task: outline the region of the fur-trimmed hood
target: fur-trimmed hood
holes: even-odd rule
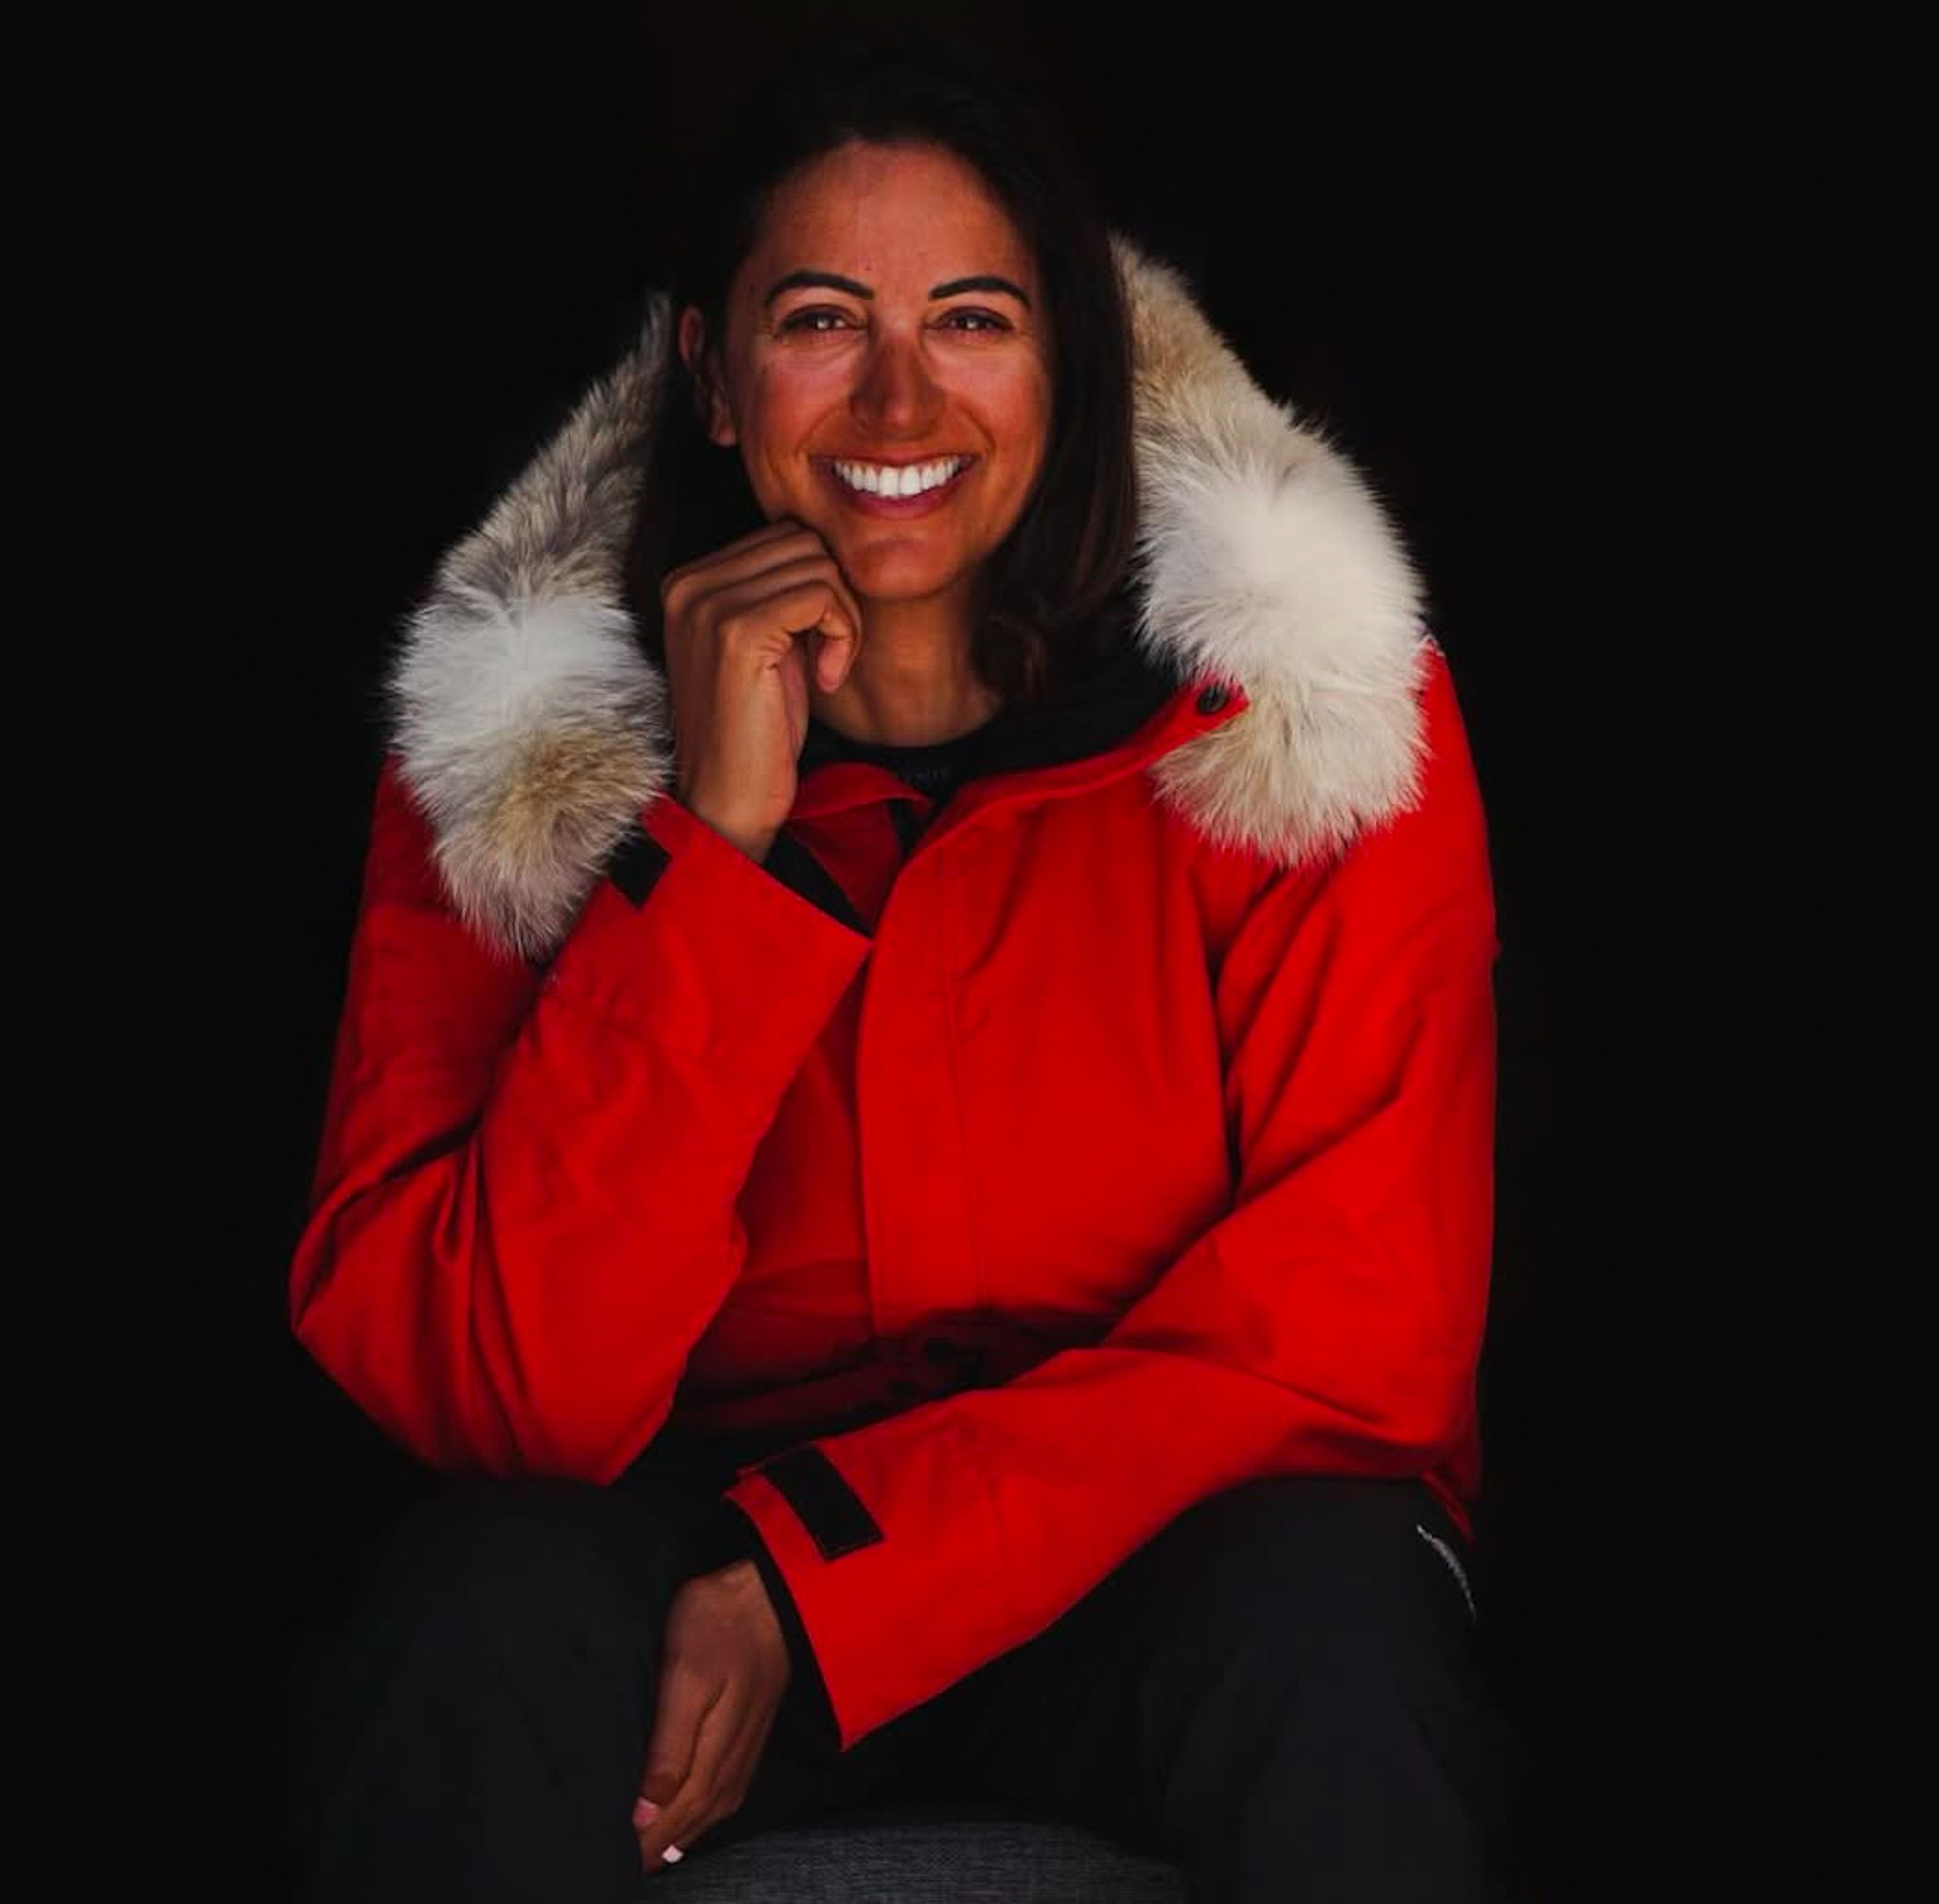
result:
[[[1417,798],[1424,745],[1418,697],[1428,641],[1419,578],[1381,507],[1358,470],[1313,427],[1267,397],[1203,314],[1180,273],[1112,234],[1134,330],[1134,437],[1139,507],[1135,640],[1183,680],[1236,684],[1250,703],[1238,716],[1177,746],[1147,767],[1155,792],[1207,836],[1291,864],[1344,846]],[[542,959],[558,945],[642,807],[675,783],[666,679],[639,644],[620,590],[652,402],[672,354],[673,311],[654,294],[637,343],[587,394],[474,531],[445,555],[430,591],[409,618],[385,681],[389,746],[435,836],[437,868],[459,916],[497,948]]]

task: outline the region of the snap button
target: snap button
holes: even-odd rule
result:
[[[1222,685],[1212,685],[1203,689],[1198,697],[1197,703],[1198,710],[1204,715],[1218,712],[1225,706],[1230,698],[1230,690]]]

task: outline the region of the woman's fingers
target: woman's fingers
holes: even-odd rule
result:
[[[685,1777],[650,1824],[637,1828],[643,1864],[649,1871],[667,1861],[664,1854],[670,1848],[685,1849],[737,1805],[735,1771],[745,1756],[740,1748],[748,1716],[747,1707],[723,1689],[723,1695],[705,1707],[690,1741],[690,1756]],[[670,1722],[676,1731],[685,1726],[685,1709]]]
[[[659,1808],[656,1828],[690,1779],[699,1738],[709,1706],[719,1691],[705,1677],[683,1666],[676,1656],[664,1655],[658,1681],[655,1713],[645,1763],[638,1786],[639,1799]]]
[[[828,693],[838,687],[850,670],[860,650],[863,631],[859,609],[845,585],[831,584],[829,601],[813,625],[810,652],[818,684]]]
[[[805,555],[828,555],[827,543],[815,532],[786,518],[735,543],[667,571],[660,583],[663,600],[707,593],[760,576],[780,563],[798,560]]]
[[[782,597],[817,591],[826,596],[854,639],[860,639],[861,610],[831,559],[825,554],[792,559],[714,592],[708,602],[715,627],[723,628],[738,617],[751,618]]]
[[[669,1611],[647,1768],[640,1780],[643,1798],[658,1802],[657,1815],[633,1820],[643,1863],[649,1871],[660,1867],[743,1803],[776,1719],[791,1674],[785,1641],[754,1563],[742,1561],[685,1583]]]
[[[750,547],[748,539],[717,555],[701,559],[670,572],[662,584],[663,598],[670,609],[683,608],[690,613],[703,602],[717,625],[729,612],[807,574],[821,578],[840,600],[858,632],[863,621],[860,604],[825,541],[815,532],[792,523],[769,526],[781,532],[761,538]]]
[[[838,687],[854,664],[862,641],[862,610],[830,550],[813,530],[792,524],[738,543],[674,572],[663,585],[666,656],[671,694],[679,797],[716,829],[758,858],[785,821],[798,792],[800,751],[807,730],[811,687]]]

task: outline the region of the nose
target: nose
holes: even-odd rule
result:
[[[942,395],[928,368],[919,341],[904,339],[882,331],[870,347],[850,403],[859,425],[867,436],[882,438],[921,436],[930,429]]]

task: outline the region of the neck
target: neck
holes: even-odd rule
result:
[[[849,738],[870,744],[915,746],[948,741],[983,724],[1001,708],[1002,699],[980,681],[971,667],[971,622],[966,612],[939,620],[935,601],[879,601],[863,598],[864,624],[860,654],[839,688],[830,694],[809,683],[809,708],[814,717]]]

